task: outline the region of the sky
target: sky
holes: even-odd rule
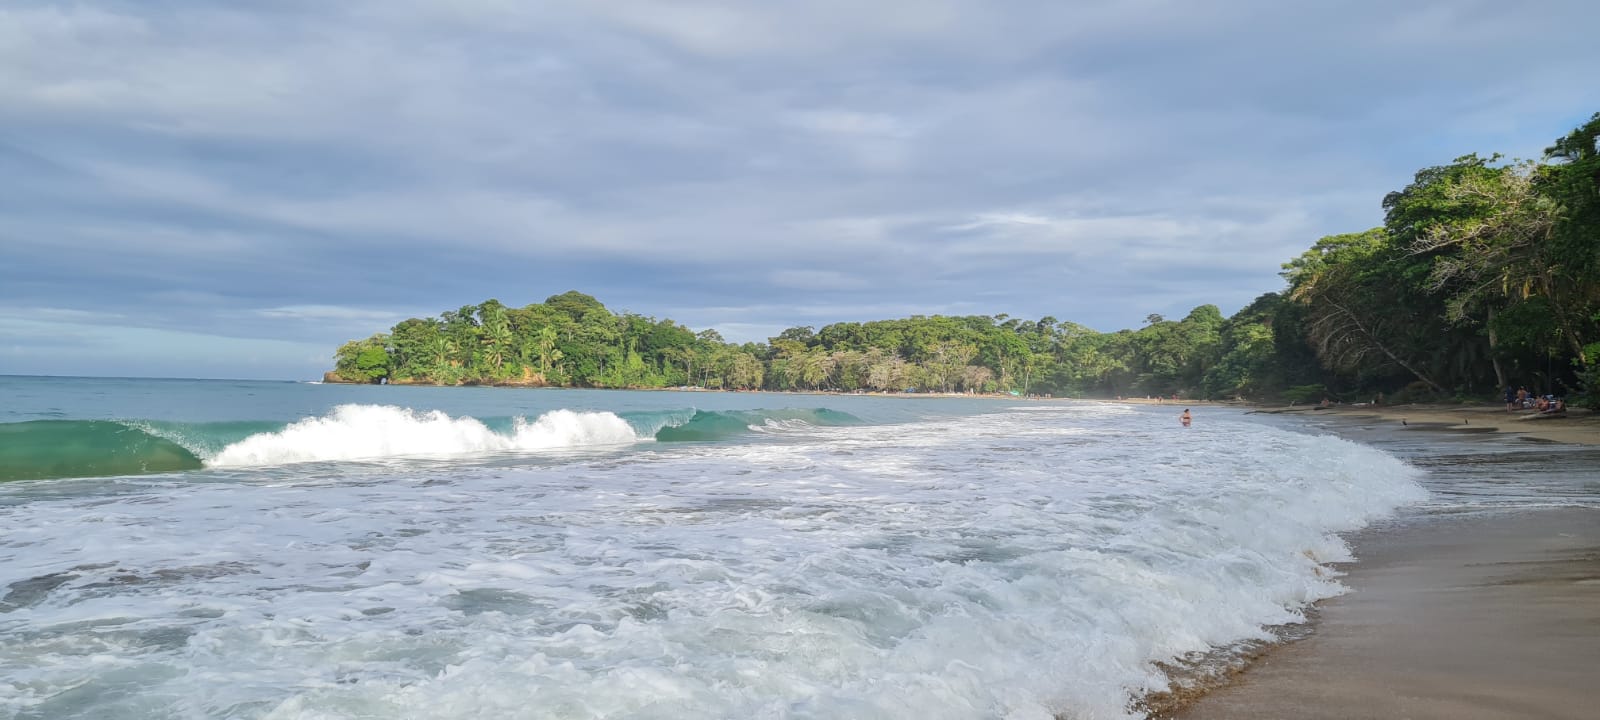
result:
[[[9,1],[0,6],[0,373],[294,379],[318,378],[340,342],[492,297],[516,307],[576,288],[611,307],[719,331],[731,341],[764,340],[787,327],[932,314],[1050,315],[1108,332],[1211,302],[1230,314],[1260,294],[1281,289],[1280,266],[1323,236],[1379,225],[1383,194],[1404,186],[1415,171],[1473,151],[1531,158],[1600,109],[1600,44],[1593,41],[1594,8],[1586,1],[1426,1],[937,0],[682,2],[659,0],[259,0],[240,4],[192,0]]]

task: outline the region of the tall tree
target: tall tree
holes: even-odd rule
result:
[[[1394,252],[1387,232],[1380,228],[1360,233],[1325,237],[1285,267],[1285,276],[1291,285],[1290,297],[1306,306],[1306,329],[1320,359],[1332,369],[1353,372],[1371,369],[1374,360],[1379,367],[1389,363],[1399,367],[1440,394],[1446,392],[1410,356],[1408,339],[1416,334],[1416,313],[1405,313],[1395,299],[1401,283],[1386,260]]]

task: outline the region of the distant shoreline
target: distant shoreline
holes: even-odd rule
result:
[[[329,385],[384,387],[470,388],[485,388],[519,390],[569,390],[592,391],[659,392],[748,394],[798,395],[924,399],[937,398],[1006,399],[1024,401],[1131,402],[1135,400],[1120,401],[1110,398],[1084,398],[1013,395],[1006,393],[978,393],[929,391],[909,392],[866,391],[738,389],[691,387],[586,387],[508,383],[476,384],[450,384],[415,382],[364,383],[324,379],[318,384]],[[1221,404],[1214,401],[1197,401],[1193,404]],[[1154,402],[1141,399],[1136,402]]]
[[[517,383],[513,382],[478,384],[474,383],[450,384],[419,382],[365,383],[325,379],[317,384],[331,385],[386,387],[481,388],[520,390],[561,390],[700,393],[755,394],[929,399],[935,398],[956,399],[1005,399],[1021,401],[1058,402],[1085,402],[1123,404],[1183,406],[1189,407],[1212,406],[1267,408],[1244,401],[1210,400],[1187,398],[1119,397],[1079,397],[931,391],[905,392],[873,391],[738,389],[693,387],[583,387]]]

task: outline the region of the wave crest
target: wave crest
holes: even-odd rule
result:
[[[176,442],[123,423],[99,420],[40,420],[0,425],[0,481],[141,474],[198,469],[202,461],[187,448]]]
[[[234,468],[312,462],[362,461],[404,457],[462,457],[492,453],[624,446],[649,441],[717,442],[751,434],[809,427],[861,424],[855,416],[824,408],[708,411],[693,409],[622,412],[552,410],[533,418],[452,416],[440,410],[420,410],[392,405],[350,404],[336,406],[325,414],[288,423],[264,420],[192,423],[154,420],[45,420],[0,424],[0,481],[76,477],[102,477],[195,470],[204,467]]]
[[[256,434],[225,447],[207,463],[214,467],[256,466],[316,461],[360,460],[404,456],[453,456],[496,452],[627,445],[643,440],[623,418],[608,412],[549,411],[531,422],[517,417],[508,433],[496,432],[474,417],[453,417],[441,411],[419,411],[392,405],[339,405],[325,416],[302,419],[279,431]]]
[[[719,411],[697,410],[685,420],[675,418],[654,429],[653,436],[656,440],[665,442],[680,441],[714,441],[754,432],[767,432],[786,428],[839,426],[861,424],[861,420],[847,413],[826,408],[795,408],[767,410],[731,410]]]

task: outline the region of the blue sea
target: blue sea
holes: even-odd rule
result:
[[[1549,495],[1501,494],[1442,463],[1432,470],[1411,451],[1352,442],[1306,423],[1246,416],[1240,409],[1196,408],[1193,428],[1179,427],[1176,407],[1016,399],[356,386],[274,382],[0,377],[0,553],[0,718],[1132,718],[1139,698],[1168,687],[1161,664],[1271,636],[1271,627],[1302,622],[1307,604],[1344,591],[1328,563],[1352,559],[1340,534],[1412,509],[1562,501],[1574,474]]]

